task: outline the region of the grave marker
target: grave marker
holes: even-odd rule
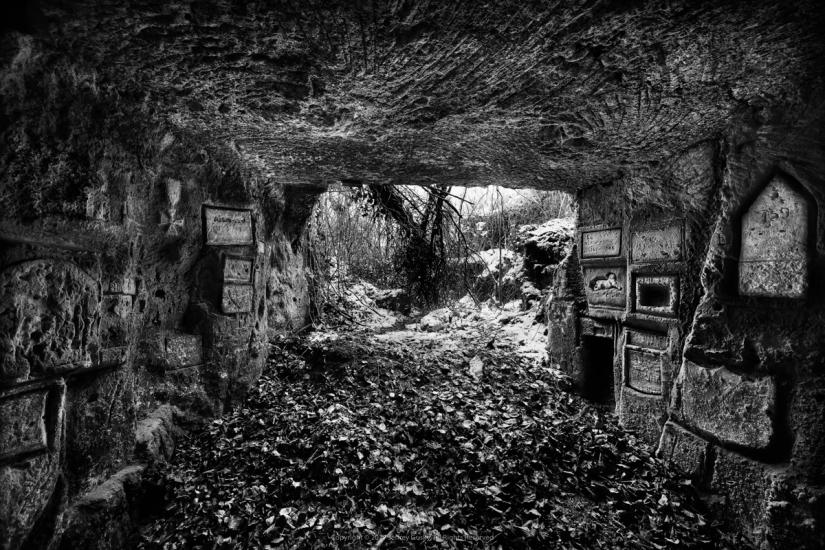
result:
[[[739,293],[748,296],[800,298],[806,296],[808,285],[808,206],[804,198],[783,179],[776,176],[760,194],[744,215],[742,221],[741,249],[739,265]]]
[[[596,230],[587,230],[581,232],[581,258],[595,258],[619,256],[621,253],[621,228],[612,228],[614,229]]]
[[[254,244],[254,237],[252,223],[252,214],[250,210],[242,210],[205,206],[204,211],[206,244],[214,246],[241,245],[249,245]]]
[[[637,263],[667,261],[682,261],[682,228],[677,224],[664,227],[638,230],[631,234],[631,255],[632,261]]]

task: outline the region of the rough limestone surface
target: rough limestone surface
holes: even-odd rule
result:
[[[93,356],[98,350],[97,317],[99,317],[98,288],[93,277],[72,264],[35,260],[4,269],[0,274],[0,328],[3,334],[0,344],[1,361],[0,378],[7,381],[24,380],[32,374],[58,373],[92,365]]]

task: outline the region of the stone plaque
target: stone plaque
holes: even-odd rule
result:
[[[627,384],[634,389],[645,393],[660,394],[662,390],[662,385],[661,368],[662,358],[661,354],[644,350],[626,347],[625,354]]]
[[[230,209],[204,206],[205,233],[206,244],[215,246],[232,245],[249,245],[254,244],[254,237],[252,223],[252,214],[250,210]]]
[[[682,261],[682,229],[680,225],[672,225],[664,227],[645,229],[633,232],[631,236],[631,255],[632,261],[637,263],[667,261]]]
[[[592,306],[598,306],[616,308],[624,308],[626,304],[626,268],[621,266],[613,267],[587,267],[583,268],[584,281],[586,286],[585,291],[588,303]]]
[[[805,296],[808,288],[808,205],[803,197],[781,178],[776,176],[760,194],[742,218],[741,249],[739,267],[739,294],[751,296],[800,298]]]
[[[253,263],[251,259],[228,256],[224,258],[223,275],[225,281],[232,282],[252,283]]]
[[[112,294],[118,294],[135,295],[137,286],[135,277],[123,277],[121,278],[109,281],[107,287],[107,293]]]
[[[626,335],[626,344],[654,350],[666,350],[668,347],[668,338],[666,335],[636,330],[627,330]]]
[[[195,335],[179,333],[174,334],[169,334],[166,338],[166,360],[168,368],[173,369],[203,364],[202,339],[200,335]]]
[[[20,456],[47,450],[46,413],[46,406],[49,388],[40,387],[35,389],[21,390],[8,390],[4,396],[0,396],[0,460],[5,461]]]
[[[665,316],[675,316],[677,312],[679,288],[678,283],[678,277],[673,275],[663,276],[637,276],[635,283],[635,311],[642,313]]]
[[[253,307],[253,286],[250,284],[224,284],[222,298],[222,311],[226,314],[243,313],[252,311]]]
[[[621,228],[613,228],[613,229],[581,231],[581,258],[595,258],[619,256],[621,253],[621,236],[622,232]]]

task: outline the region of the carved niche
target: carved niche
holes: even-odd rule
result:
[[[677,316],[679,295],[679,281],[678,276],[672,275],[651,276],[639,275],[635,277],[635,299],[634,308],[636,312],[659,316],[672,317]]]
[[[784,178],[777,176],[761,192],[742,218],[738,284],[739,294],[748,296],[800,298],[806,296],[808,285],[808,237],[809,210],[807,200],[789,184]]]
[[[78,368],[91,366],[99,349],[100,303],[98,284],[92,277],[75,265],[66,261],[36,260],[13,265],[0,272],[0,382],[9,383],[35,377],[58,375]]]
[[[668,336],[628,329],[626,333],[624,353],[625,379],[627,386],[644,393],[653,394],[661,394],[663,390],[664,375],[663,377],[664,353],[668,346]]]
[[[611,308],[623,309],[626,304],[626,268],[622,266],[592,267],[588,266],[583,268],[586,298],[589,305]]]

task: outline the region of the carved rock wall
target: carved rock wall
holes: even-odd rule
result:
[[[4,204],[0,227],[0,548],[41,547],[63,540],[62,547],[121,547],[133,522],[125,503],[137,489],[141,468],[133,465],[159,455],[147,422],[172,406],[179,421],[194,421],[233,406],[260,373],[267,354],[268,334],[300,327],[306,314],[306,284],[299,240],[304,211],[289,211],[284,189],[248,167],[233,149],[159,119],[137,101],[98,88],[68,65],[44,65],[33,45],[21,40],[15,62],[5,68],[0,194]]]
[[[579,331],[574,343],[549,341],[551,359],[572,351],[572,357],[558,362],[580,380],[598,367],[583,347],[586,336],[612,339],[612,380],[602,379],[602,384],[614,384],[616,411],[623,424],[657,447],[661,456],[692,476],[698,487],[720,498],[712,500],[725,518],[764,547],[821,547],[825,540],[825,423],[825,379],[821,341],[825,335],[825,291],[821,272],[825,263],[825,222],[821,219],[825,198],[825,137],[822,113],[810,112],[791,121],[778,115],[741,124],[718,140],[695,145],[656,171],[626,175],[609,186],[590,188],[579,193],[578,247],[579,281],[556,291],[561,297],[583,285],[586,305],[558,316],[549,333]],[[681,193],[661,193],[663,180]]]

